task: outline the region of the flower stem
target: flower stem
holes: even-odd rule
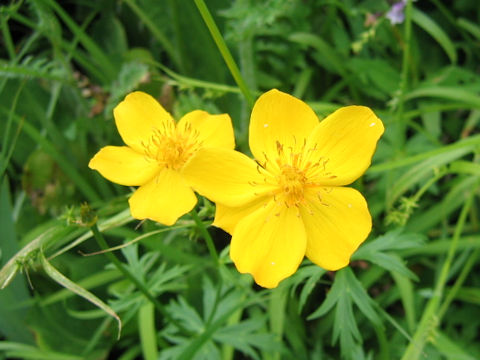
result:
[[[128,278],[143,294],[155,307],[162,315],[166,319],[173,324],[182,332],[186,334],[190,334],[190,332],[184,327],[167,312],[163,306],[149,291],[144,284],[137,279],[112,252],[107,252],[104,252],[104,254],[126,278]],[[108,246],[102,234],[95,223],[91,226],[91,230],[98,244],[102,250],[108,250]]]
[[[214,244],[213,240],[206,227],[199,217],[197,212],[195,209],[190,212],[191,217],[192,217],[205,240],[209,251],[211,256],[217,266],[219,263],[219,257],[215,247]]]
[[[195,3],[204,21],[208,28],[213,39],[233,77],[243,94],[250,108],[253,108],[254,101],[253,97],[244,80],[235,61],[222,36],[212,16],[203,0],[194,0]]]
[[[420,321],[410,343],[402,357],[402,360],[410,360],[419,359],[423,353],[423,349],[431,334],[438,326],[441,320],[441,316],[446,310],[442,308],[442,313],[439,313],[440,302],[444,294],[444,290],[452,262],[457,248],[458,242],[463,230],[468,213],[473,201],[477,187],[472,191],[469,195],[461,210],[455,229],[454,235],[451,243],[444,263],[439,276],[432,296],[426,306]]]
[[[411,62],[410,55],[412,24],[412,0],[407,0],[406,4],[405,13],[404,36],[404,45],[402,63],[402,68],[398,101],[398,105],[396,113],[395,122],[397,133],[396,139],[397,141],[397,150],[402,150],[405,144],[406,130],[406,123],[403,115],[404,111],[404,99],[408,84],[408,75]]]

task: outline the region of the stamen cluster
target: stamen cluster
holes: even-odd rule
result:
[[[201,143],[198,138],[198,131],[192,128],[190,124],[186,124],[182,127],[175,127],[175,125],[165,125],[160,129],[153,129],[151,137],[147,143],[142,143],[145,154],[149,159],[156,161],[162,166],[175,170],[181,169],[197,150],[201,147]]]

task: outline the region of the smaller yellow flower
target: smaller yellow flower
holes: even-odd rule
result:
[[[197,201],[196,197],[188,182],[183,175],[183,168],[199,149],[214,147],[229,149],[235,148],[233,129],[230,118],[227,114],[211,115],[204,111],[197,110],[186,114],[176,125],[170,114],[151,96],[142,92],[132,92],[114,110],[114,116],[117,128],[126,146],[105,146],[89,161],[89,167],[100,172],[102,176],[115,183],[128,186],[140,186],[129,199],[131,215],[137,219],[150,219],[166,225],[173,225],[178,218],[193,209]]]
[[[257,284],[267,288],[276,287],[280,281],[293,274],[305,256],[318,265],[328,270],[337,270],[348,265],[351,255],[366,238],[371,230],[371,217],[365,200],[361,194],[353,188],[345,187],[363,174],[370,164],[378,140],[384,130],[383,124],[368,107],[360,106],[349,106],[341,108],[320,122],[311,108],[300,100],[277,90],[271,90],[258,98],[252,111],[249,129],[249,145],[255,161],[236,151],[228,149],[201,149],[184,170],[184,175],[199,193],[214,201],[217,205],[214,225],[221,227],[232,234],[230,255],[239,272],[252,274]]]

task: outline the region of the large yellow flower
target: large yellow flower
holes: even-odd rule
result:
[[[189,183],[182,174],[185,165],[198,150],[203,148],[216,147],[232,150],[235,146],[233,130],[230,118],[227,114],[211,115],[204,111],[195,110],[187,114],[176,124],[170,114],[151,96],[142,92],[132,92],[113,110],[117,128],[126,146],[105,146],[89,161],[89,167],[96,170],[110,181],[123,185],[139,187],[129,199],[131,214],[136,219],[151,219],[166,225],[173,225],[178,218],[188,212],[195,206],[197,199]]]
[[[383,124],[369,108],[361,106],[349,106],[341,108],[320,122],[311,108],[303,102],[277,90],[270,90],[258,99],[252,112],[249,130],[249,144],[254,160],[237,151],[225,149],[201,149],[185,168],[184,174],[195,190],[218,204],[214,224],[232,234],[230,255],[240,273],[251,273],[258,284],[267,288],[276,287],[280,281],[294,273],[305,255],[313,262],[328,270],[337,270],[347,265],[352,254],[365,239],[371,230],[371,217],[364,197],[353,188],[345,187],[363,174],[370,164],[378,140],[384,130]]]

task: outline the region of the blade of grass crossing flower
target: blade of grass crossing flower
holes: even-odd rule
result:
[[[209,30],[211,35],[217,46],[223,58],[233,77],[243,94],[249,107],[253,109],[254,101],[253,97],[244,80],[235,61],[222,36],[217,26],[204,1],[202,0],[194,0],[195,3],[203,19]]]
[[[157,333],[155,327],[154,305],[150,301],[141,306],[138,315],[138,319],[139,333],[140,337],[143,356],[144,360],[155,360],[158,358],[157,345],[156,339]]]
[[[97,297],[88,291],[72,281],[59,272],[58,270],[49,263],[42,252],[40,252],[40,260],[44,270],[52,279],[64,287],[84,298],[98,307],[114,318],[117,322],[118,328],[117,339],[120,338],[122,323],[118,315],[110,307]]]
[[[455,47],[453,43],[439,25],[423,12],[415,8],[412,11],[412,21],[432,36],[438,43],[443,49],[453,64],[457,62],[457,56]]]
[[[414,360],[418,359],[422,356],[424,347],[430,338],[433,330],[437,328],[441,320],[438,313],[441,300],[442,300],[445,286],[448,279],[449,272],[457,247],[460,236],[463,231],[466,219],[473,201],[477,187],[478,189],[478,180],[475,187],[470,192],[462,208],[455,228],[455,232],[436,284],[433,294],[426,306],[419,324],[413,337],[401,359],[404,360]]]

